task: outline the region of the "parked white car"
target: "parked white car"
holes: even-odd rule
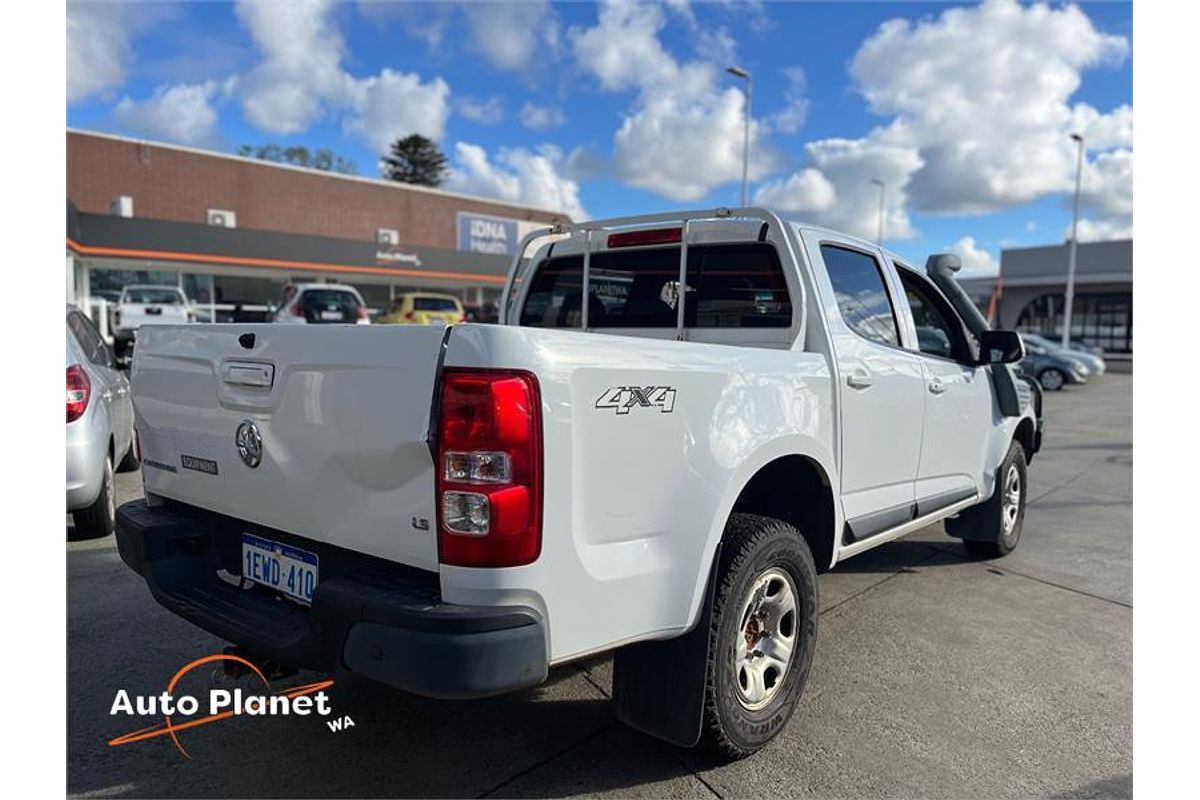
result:
[[[118,511],[119,552],[162,605],[261,660],[324,670],[342,667],[416,694],[445,698],[481,697],[539,684],[551,666],[614,650],[613,692],[618,718],[667,741],[742,757],[765,745],[786,724],[800,697],[817,643],[819,571],[942,519],[974,557],[1003,557],[1019,544],[1027,495],[1026,466],[1041,444],[1040,393],[1009,368],[1023,353],[1016,333],[990,330],[954,280],[955,256],[931,257],[927,277],[869,241],[792,222],[762,209],[715,210],[590,222],[532,233],[513,261],[499,325],[320,327],[225,325],[144,331],[131,368],[147,498]],[[256,586],[248,592],[220,579],[219,568]]]
[[[138,469],[138,460],[134,439],[133,414],[129,383],[124,374],[118,370],[114,356],[95,326],[78,308],[68,305],[66,309],[66,489],[67,511],[72,513],[77,537],[103,537],[113,532],[116,508],[113,472]]]
[[[328,283],[300,283],[286,285],[282,302],[274,317],[275,323],[296,324],[370,324],[369,309],[360,293],[352,286]]]
[[[158,285],[126,285],[122,290],[111,320],[111,329],[116,357],[123,360],[134,346],[136,331],[143,326],[168,325],[194,322],[196,318],[184,292],[178,287]]]

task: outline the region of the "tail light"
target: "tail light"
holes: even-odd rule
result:
[[[140,463],[142,459],[142,451],[140,441],[140,435],[135,427],[133,436],[134,442],[134,446],[137,460]]]
[[[521,371],[447,368],[443,374],[438,420],[437,463],[438,538],[441,564],[475,567],[508,567],[529,564],[539,558],[541,541],[542,439],[539,387],[533,374]]]
[[[411,321],[415,319],[415,315],[413,311],[409,311],[404,314],[404,319]]]
[[[304,312],[303,308],[301,304],[297,303],[291,307],[291,312],[293,316],[298,317],[304,317]]]
[[[369,320],[369,313],[367,308],[363,306],[359,306],[357,312],[357,319],[361,321],[364,320]]]
[[[90,379],[82,366],[75,364],[66,367],[66,421],[70,423],[82,417],[86,410],[90,399],[91,390]]]

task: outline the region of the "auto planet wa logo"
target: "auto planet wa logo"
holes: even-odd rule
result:
[[[133,717],[163,715],[163,724],[137,729],[110,740],[107,745],[114,747],[168,735],[176,748],[186,759],[191,757],[180,740],[180,732],[238,716],[265,717],[290,716],[320,716],[332,733],[355,726],[350,716],[333,718],[326,690],[335,683],[332,679],[271,691],[269,681],[258,667],[247,659],[231,654],[216,654],[194,660],[176,672],[163,692],[157,695],[131,695],[124,689],[117,690],[109,715]],[[261,693],[246,692],[241,688],[210,688],[205,698],[187,694],[174,695],[181,678],[196,668],[222,661],[236,662],[250,671],[260,680],[265,691]]]

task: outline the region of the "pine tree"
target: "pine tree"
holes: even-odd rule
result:
[[[389,149],[389,153],[381,158],[380,167],[382,176],[395,181],[436,187],[443,182],[447,171],[447,159],[434,142],[427,138],[415,133],[393,142]]]

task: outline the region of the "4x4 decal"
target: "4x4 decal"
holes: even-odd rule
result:
[[[668,386],[620,386],[606,389],[594,404],[596,409],[614,409],[617,415],[627,415],[632,407],[658,408],[661,413],[672,413],[675,404],[676,390]]]

